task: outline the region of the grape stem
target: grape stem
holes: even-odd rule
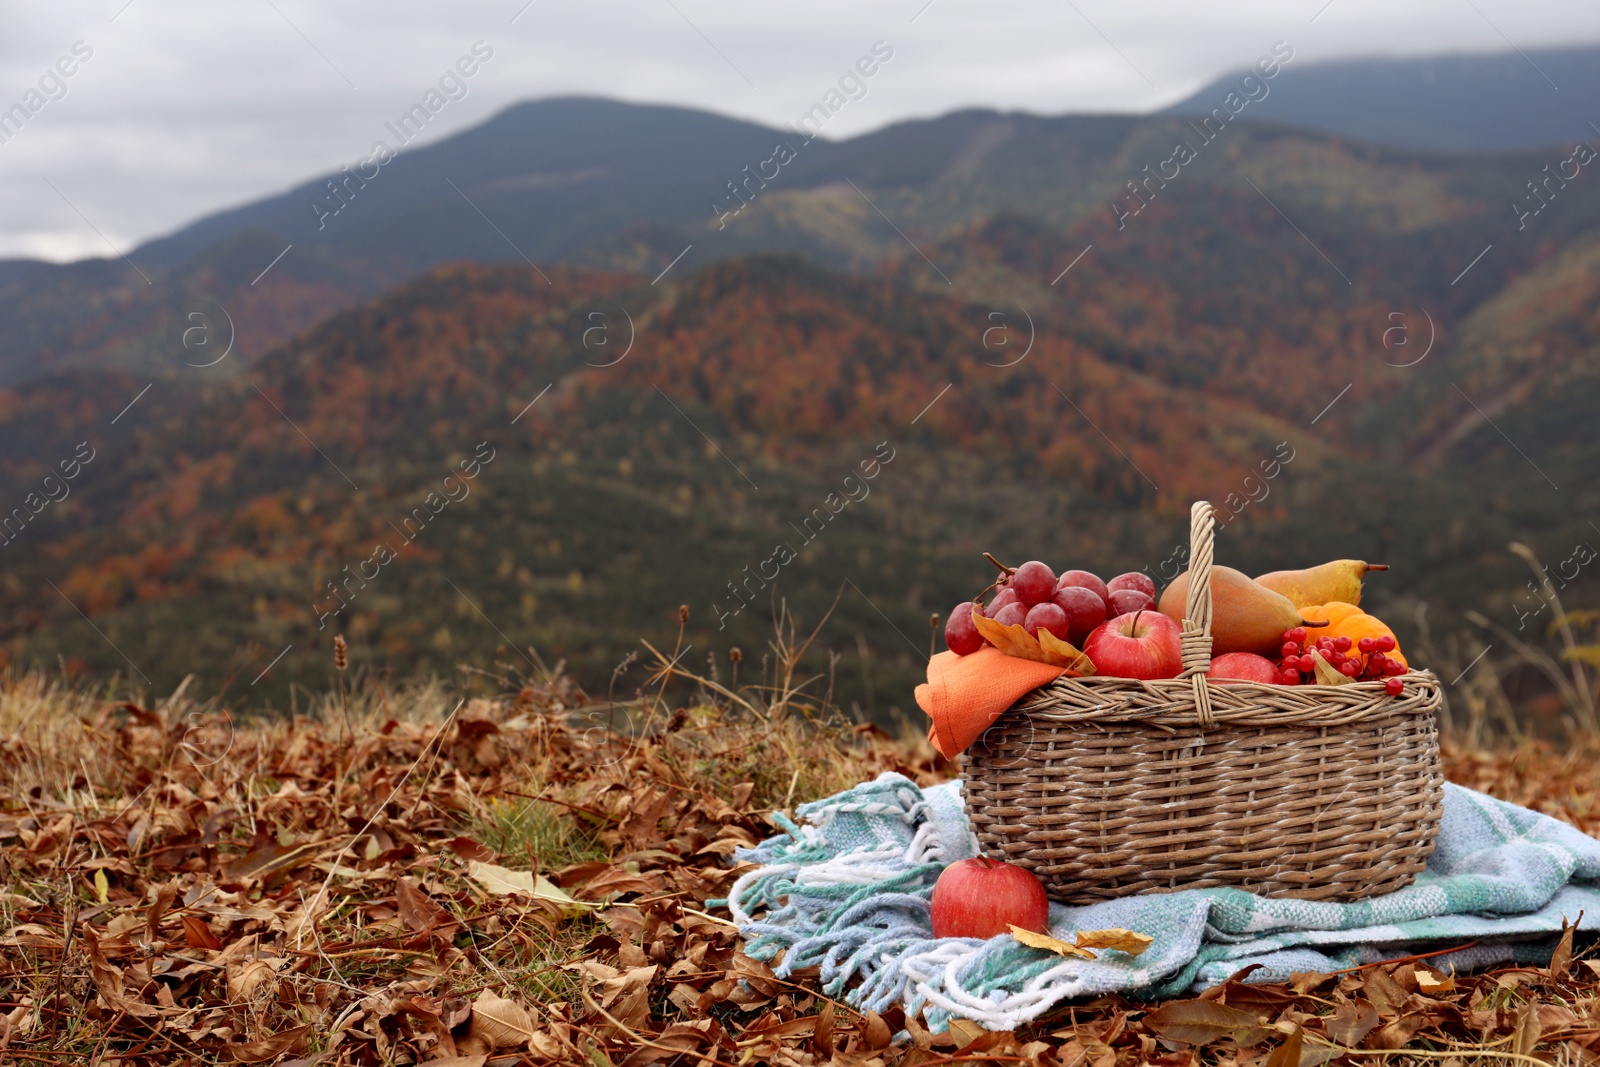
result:
[[[1015,573],[1016,568],[1006,566],[999,561],[989,552],[983,552],[984,557],[1006,575],[1008,576]]]
[[[984,557],[1001,571],[1004,577],[992,583],[974,597],[974,604],[981,608],[983,596],[1003,583],[1004,578],[1015,573],[1016,568],[1009,567],[999,562],[990,552],[983,552]]]

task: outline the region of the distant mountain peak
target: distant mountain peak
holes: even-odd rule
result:
[[[1595,99],[1600,99],[1600,46],[1591,46],[1478,54],[1343,59],[1286,66],[1270,83],[1267,97],[1252,105],[1249,117],[1412,150],[1460,152],[1495,152],[1535,148],[1596,136],[1589,124]],[[1239,73],[1220,78],[1160,113],[1186,116],[1207,113],[1237,86]]]

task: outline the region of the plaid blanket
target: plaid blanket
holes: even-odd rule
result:
[[[877,1012],[897,1002],[938,1031],[959,1016],[1002,1031],[1034,1019],[1068,998],[1119,992],[1148,997],[1173,996],[1219,983],[1246,965],[1261,964],[1250,981],[1282,980],[1299,971],[1333,971],[1383,959],[1477,942],[1429,961],[1440,968],[1463,970],[1505,961],[1547,963],[1564,921],[1600,916],[1600,842],[1550,817],[1448,784],[1441,832],[1426,871],[1409,889],[1351,904],[1266,898],[1229,888],[1132,897],[1083,907],[1051,904],[1051,933],[1068,941],[1076,931],[1123,927],[1152,936],[1153,944],[1137,957],[1108,949],[1093,960],[1066,959],[1003,935],[987,940],[933,937],[928,913],[932,887],[946,864],[977,854],[977,842],[966,819],[958,781],[923,789],[899,774],[889,774],[797,809],[798,823],[780,819],[785,832],[733,857],[760,865],[736,880],[727,903],[753,958],[770,961],[782,953],[777,974],[818,965],[825,993]]]

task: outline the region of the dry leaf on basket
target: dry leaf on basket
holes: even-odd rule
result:
[[[1329,663],[1319,650],[1312,648],[1309,653],[1313,659],[1316,680],[1316,684],[1329,685],[1342,685],[1352,683],[1356,680],[1339,671]]]
[[[1069,676],[1086,677],[1095,674],[1095,668],[1087,656],[1070,644],[1041,629],[1037,639],[1030,635],[1022,625],[1006,625],[982,616],[975,604],[971,617],[975,626],[987,642],[1009,656],[1066,668]]]

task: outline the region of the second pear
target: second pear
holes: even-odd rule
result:
[[[1388,566],[1352,559],[1338,559],[1311,568],[1270,572],[1257,577],[1255,582],[1286,597],[1296,608],[1338,601],[1357,606],[1360,602],[1363,577],[1367,572],[1389,570]]]

